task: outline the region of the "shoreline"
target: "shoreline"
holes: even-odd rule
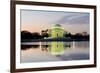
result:
[[[76,41],[89,41],[89,39],[73,39],[61,38],[52,38],[54,39],[48,38],[50,39],[25,39],[20,41],[23,42],[52,42],[57,41],[55,42],[59,41],[57,42],[61,41],[65,42]]]

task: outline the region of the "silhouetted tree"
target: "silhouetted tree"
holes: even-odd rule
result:
[[[45,38],[49,37],[48,30],[47,28],[46,30],[42,30],[41,33],[41,37],[43,38],[47,37]]]
[[[33,39],[41,39],[41,35],[37,32],[32,33],[28,31],[22,31],[21,34],[21,40],[30,39],[28,40]]]
[[[32,38],[35,39],[41,39],[41,35],[37,32],[33,32],[35,33],[32,33]]]
[[[65,30],[64,37],[71,37],[72,35],[70,32],[66,32]]]
[[[27,31],[22,31],[21,34],[21,39],[32,39],[32,33]]]

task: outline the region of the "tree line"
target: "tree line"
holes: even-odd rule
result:
[[[41,34],[37,32],[32,33],[28,31],[21,31],[21,39],[41,39],[45,37],[47,37],[45,38],[49,37],[49,34],[47,33],[41,33]]]
[[[47,30],[42,30],[41,33],[37,32],[32,32],[34,33],[27,31],[21,31],[21,40],[30,39],[42,39],[50,37],[50,33],[48,32],[48,28]],[[85,34],[80,33],[72,34],[69,32],[65,32],[64,35],[65,38],[69,37],[71,39],[85,39],[89,40],[89,34],[88,34],[85,32],[84,31]]]

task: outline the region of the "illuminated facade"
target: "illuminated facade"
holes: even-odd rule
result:
[[[51,28],[51,37],[54,38],[61,37],[59,38],[63,37],[64,33],[64,28],[61,27],[61,25],[57,24]]]

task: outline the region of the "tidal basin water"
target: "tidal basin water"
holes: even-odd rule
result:
[[[21,43],[21,60],[20,58],[21,63],[25,63],[36,62],[45,62],[60,61],[64,61],[79,60],[88,60],[89,58],[89,41],[79,41],[77,42],[33,42]]]

